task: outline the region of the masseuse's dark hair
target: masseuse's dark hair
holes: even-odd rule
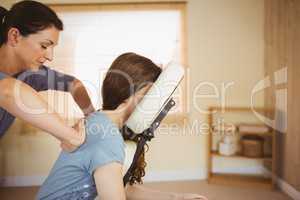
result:
[[[125,53],[116,58],[116,59],[112,64],[107,73],[103,83],[102,90],[103,106],[101,107],[105,110],[114,110],[129,97],[134,94],[149,83],[155,82],[162,70],[148,58],[138,55],[134,53]],[[142,178],[145,174],[145,170],[146,164],[144,156],[145,150],[143,148],[143,153],[138,161],[137,168],[134,172],[129,181],[130,184],[136,183],[142,183]],[[139,138],[137,136],[133,141],[138,142]],[[126,136],[123,135],[124,139],[127,140]]]
[[[52,26],[59,30],[63,30],[63,24],[56,14],[52,9],[45,5],[41,3],[34,1],[22,1],[13,5],[9,11],[4,8],[0,6],[0,46],[7,42],[7,35],[10,28],[17,28],[20,32],[21,35],[25,37],[31,34],[33,34],[43,30]]]

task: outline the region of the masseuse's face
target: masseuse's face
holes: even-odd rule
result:
[[[21,36],[19,38],[18,42],[16,46],[16,53],[18,58],[20,58],[20,65],[24,68],[22,69],[27,69],[36,70],[47,61],[52,61],[53,57],[53,48],[57,45],[59,36],[59,30],[58,30],[54,27],[50,27],[46,29],[45,29],[34,34],[31,34],[25,37]]]

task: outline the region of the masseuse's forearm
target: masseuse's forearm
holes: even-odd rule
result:
[[[70,91],[75,101],[81,109],[83,112],[85,116],[95,111],[95,110],[92,103],[87,91],[82,82],[77,79],[74,79],[71,86]]]
[[[9,112],[13,115],[20,118],[25,121],[45,131],[50,132],[54,136],[62,141],[72,142],[76,143],[78,140],[78,145],[81,139],[73,128],[67,126],[54,110],[44,101],[36,91],[26,84],[22,83],[22,82],[12,78],[8,78],[0,81],[0,106]]]

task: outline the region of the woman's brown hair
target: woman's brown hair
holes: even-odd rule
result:
[[[138,55],[134,53],[125,53],[116,58],[109,69],[104,80],[102,88],[102,94],[103,104],[102,109],[107,110],[114,110],[129,97],[134,94],[149,83],[155,82],[161,72],[161,68],[156,65],[149,59],[145,57]],[[129,182],[131,184],[136,183],[142,183],[142,178],[145,174],[145,170],[146,164],[144,156],[145,152],[145,149],[143,149],[143,153],[138,161],[137,167],[132,176],[130,177]],[[136,143],[140,139],[137,137],[133,139]],[[129,139],[123,134],[124,139],[127,140]]]

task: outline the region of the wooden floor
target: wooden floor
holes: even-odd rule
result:
[[[268,190],[274,189],[275,186],[273,185],[272,184],[271,178],[266,178],[254,176],[245,176],[230,174],[232,175],[226,174],[213,174],[209,180],[209,183],[213,184],[224,185],[236,186],[240,187],[251,188],[259,188],[270,189]]]
[[[181,192],[198,193],[207,196],[211,200],[293,200],[281,192],[269,189],[255,188],[251,188],[232,186],[221,185],[213,184],[209,184],[205,181],[184,181],[182,182],[172,182],[150,183],[146,183],[145,185],[151,188],[163,191]],[[0,200],[33,200],[38,190],[38,187],[28,187],[26,188],[0,188]]]

